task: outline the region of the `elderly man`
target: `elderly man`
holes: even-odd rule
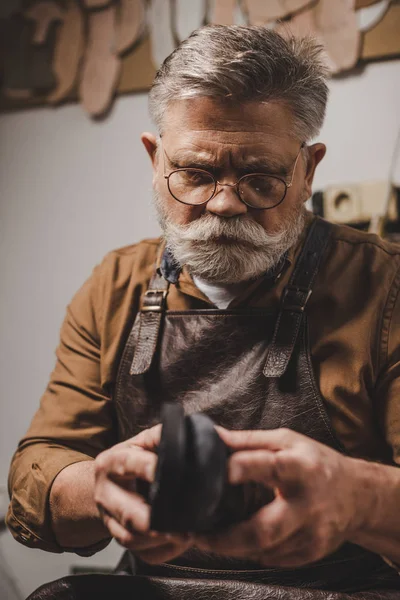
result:
[[[148,240],[109,253],[72,300],[63,324],[56,365],[39,409],[11,464],[8,525],[16,539],[31,547],[89,555],[104,547],[113,536],[136,560],[136,573],[202,580],[234,580],[240,585],[262,584],[349,592],[367,589],[400,589],[400,579],[395,565],[400,563],[400,470],[400,361],[399,248],[372,236],[319,220],[305,210],[316,168],[327,150],[322,143],[309,144],[322,126],[327,98],[326,74],[317,44],[309,40],[287,40],[265,27],[212,27],[197,30],[164,61],[150,93],[150,111],[160,134],[143,133],[142,141],[152,163],[155,202],[164,239]],[[160,408],[166,400],[182,404],[187,414],[201,412],[213,418],[223,441],[233,450],[227,467],[230,483],[258,482],[274,490],[274,499],[244,521],[203,535],[150,531],[150,506],[131,484],[137,479],[154,480],[160,431]]]

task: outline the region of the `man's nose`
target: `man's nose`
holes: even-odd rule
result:
[[[232,217],[241,215],[247,213],[247,206],[239,198],[236,186],[234,184],[224,183],[218,183],[216,192],[212,199],[207,203],[206,207],[207,211],[224,217]]]

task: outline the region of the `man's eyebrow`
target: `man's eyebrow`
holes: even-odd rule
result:
[[[269,157],[252,156],[235,162],[235,167],[238,171],[253,172],[261,172],[274,174],[283,176],[287,176],[291,168],[283,164],[277,160]],[[216,163],[214,158],[211,154],[191,152],[186,151],[184,152],[178,152],[172,156],[167,157],[172,167],[177,168],[183,167],[211,169],[217,170],[219,167]]]
[[[171,156],[166,155],[171,165],[175,167],[185,166],[186,167],[190,167],[209,168],[215,166],[215,160],[210,154],[202,153],[189,152],[185,151],[186,152],[178,152]]]
[[[243,163],[242,167],[238,164],[238,168],[248,171],[257,172],[262,172],[274,174],[283,176],[287,176],[290,170],[290,166],[284,164],[276,159],[272,159],[271,157],[262,157],[258,156],[256,157],[247,157]]]

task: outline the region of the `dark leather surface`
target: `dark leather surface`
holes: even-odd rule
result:
[[[117,575],[83,575],[66,577],[42,586],[30,595],[26,600],[99,600],[105,598],[114,598],[118,600],[271,600],[399,600],[400,592],[392,590],[385,590],[352,594],[325,592],[317,590],[297,589],[284,587],[229,581],[222,581],[212,580],[204,581]]]

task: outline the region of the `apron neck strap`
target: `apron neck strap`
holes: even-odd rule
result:
[[[323,256],[328,244],[332,229],[332,224],[322,219],[316,218],[311,225],[306,239],[288,284],[282,292],[280,309],[271,343],[268,349],[265,367],[263,372],[266,377],[281,377],[286,371],[296,343],[303,318],[303,314],[307,303],[312,293],[312,288]]]
[[[141,312],[162,312],[165,307],[165,301],[170,284],[165,278],[156,271],[155,271],[150,281],[149,286],[143,297]]]
[[[149,370],[157,347],[157,343],[169,287],[169,282],[155,270],[150,282],[149,286],[143,297],[142,306],[140,313],[140,322],[137,342],[130,370],[130,375],[137,375],[145,373]]]

